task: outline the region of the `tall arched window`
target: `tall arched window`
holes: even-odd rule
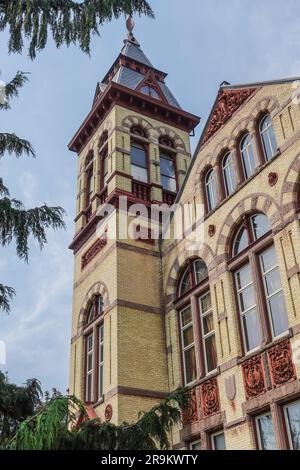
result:
[[[233,156],[231,152],[228,152],[223,158],[222,163],[223,175],[224,183],[226,194],[228,197],[230,195],[235,191],[236,187],[236,182],[234,166]]]
[[[255,170],[256,166],[256,161],[253,140],[249,133],[242,138],[240,145],[240,148],[243,166],[245,179],[246,179],[250,178],[253,174]]]
[[[232,253],[234,257],[233,266],[236,293],[245,353],[252,351],[262,346],[263,339],[269,342],[285,334],[288,330],[288,322],[284,296],[280,276],[276,252],[273,242],[270,222],[266,216],[258,213],[250,216],[246,216],[234,239]]]
[[[182,358],[184,377],[184,383],[187,385],[193,383],[197,378],[197,364],[200,364],[201,376],[204,376],[217,368],[217,358],[213,314],[207,268],[202,259],[198,259],[189,261],[179,280],[177,296],[178,296],[178,307],[181,336]],[[196,302],[192,302],[192,298],[196,298]],[[196,342],[200,343],[198,346]]]
[[[146,136],[144,131],[138,127],[133,127],[130,132],[137,137],[131,139],[131,172],[133,179],[139,181],[143,182],[148,183],[148,159],[147,144],[143,140],[139,141],[139,138],[145,139]]]
[[[103,132],[99,141],[100,166],[101,178],[101,190],[107,185],[108,175],[108,132],[107,130]]]
[[[97,295],[92,300],[89,305],[87,313],[85,329],[84,333],[85,335],[86,360],[85,365],[85,373],[86,377],[85,382],[85,400],[88,404],[99,400],[103,397],[104,369],[104,328],[103,319],[104,305],[102,295]]]
[[[215,173],[213,169],[210,169],[207,173],[205,179],[206,196],[207,206],[207,211],[209,212],[215,209],[215,208],[217,204],[217,193],[216,182]]]
[[[265,115],[260,122],[259,127],[260,134],[265,158],[266,161],[270,161],[276,154],[278,150],[278,147],[274,130],[272,120],[270,115]]]
[[[175,163],[176,155],[173,150],[174,146],[173,141],[167,137],[162,137],[159,139],[160,149],[160,165],[161,183],[164,190],[169,191],[175,193],[177,190],[176,171],[176,167]],[[161,147],[169,147],[169,150]]]
[[[93,194],[94,188],[94,179],[93,172],[94,168],[93,159],[93,152],[89,152],[86,159],[85,164],[86,184],[86,208],[90,205]]]

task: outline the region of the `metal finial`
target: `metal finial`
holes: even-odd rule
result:
[[[135,23],[132,17],[131,16],[127,19],[126,24],[126,25],[128,32],[128,39],[131,40],[133,39],[133,34],[132,32],[135,26]]]

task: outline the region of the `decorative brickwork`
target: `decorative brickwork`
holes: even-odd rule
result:
[[[110,422],[112,418],[113,414],[113,409],[111,405],[109,404],[108,404],[105,409],[105,420],[106,422]]]
[[[262,356],[260,355],[249,360],[243,364],[243,374],[246,396],[247,401],[252,398],[256,397],[266,392],[265,377],[263,365]]]
[[[202,405],[203,417],[208,417],[216,413],[220,412],[220,406],[217,379],[214,378],[209,380],[202,385],[201,386],[201,401]]]
[[[199,410],[197,396],[198,396],[197,389],[195,388],[191,390],[190,394],[190,398],[189,405],[188,409],[183,412],[182,417],[182,418],[184,425],[196,423],[199,419]]]
[[[91,247],[82,257],[81,264],[81,268],[84,269],[95,257],[104,247],[107,243],[107,237],[105,236],[106,237],[97,240]]]
[[[290,342],[289,340],[285,340],[274,347],[268,351],[268,356],[271,375],[272,383],[273,387],[276,388],[284,384],[296,379],[294,366],[292,359],[292,354]]]

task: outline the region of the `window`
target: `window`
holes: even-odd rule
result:
[[[201,450],[201,442],[199,439],[198,441],[194,441],[189,444],[189,449],[194,451]]]
[[[175,167],[173,158],[167,155],[161,153],[160,158],[160,165],[161,179],[161,183],[164,189],[171,192],[176,192],[177,188],[176,178]]]
[[[150,85],[144,85],[140,90],[140,92],[144,94],[154,98],[160,100],[161,98],[158,92]]]
[[[93,344],[93,333],[86,338],[86,393],[86,402],[91,403],[93,400],[93,351],[94,353]]]
[[[93,298],[87,311],[85,334],[86,352],[86,367],[85,390],[85,398],[86,402],[91,403],[95,402],[98,398],[100,400],[103,396],[104,361],[104,335],[103,314],[104,310],[103,297],[99,295]]]
[[[103,396],[103,391],[104,371],[104,328],[103,324],[99,326],[99,331],[98,335],[99,339],[99,351],[98,370],[98,397],[100,400]]]
[[[216,370],[217,366],[217,356],[212,304],[209,288],[208,271],[205,263],[200,259],[189,260],[187,268],[183,271],[179,284],[178,293],[180,305],[179,311],[181,335],[182,354],[182,358],[184,374],[184,381],[186,385],[194,382],[197,378],[197,363],[201,364],[201,372],[203,376]],[[196,357],[195,338],[196,326],[199,330],[198,338],[200,339],[200,346],[197,351],[200,357]],[[191,295],[198,301],[191,302]],[[195,323],[192,318],[196,318]]]
[[[88,171],[87,174],[87,185],[86,183],[87,189],[86,206],[88,207],[91,202],[93,194],[93,172],[93,166],[91,166]]]
[[[191,307],[190,306],[180,312],[181,335],[183,354],[183,360],[184,372],[185,384],[187,385],[194,382],[196,379],[196,361],[195,348],[193,326]]]
[[[297,402],[284,407],[284,414],[286,427],[288,435],[289,445],[291,450],[300,450],[300,401]]]
[[[260,122],[259,129],[265,157],[266,161],[270,161],[276,154],[278,149],[276,138],[273,126],[271,116],[266,114]]]
[[[232,194],[235,191],[236,187],[233,156],[231,153],[227,153],[224,157],[222,162],[223,174],[225,189],[227,197],[228,196]]]
[[[232,256],[240,256],[236,261],[240,266],[234,271],[235,284],[238,308],[245,352],[249,352],[259,348],[263,341],[262,326],[262,320],[267,327],[268,341],[278,338],[288,332],[288,321],[284,297],[275,248],[271,241],[271,226],[267,217],[261,213],[250,216],[246,216],[242,226],[238,231],[234,241]],[[270,235],[259,245],[254,243],[268,234]]]
[[[242,159],[245,179],[246,179],[250,178],[253,174],[256,167],[256,163],[255,152],[252,137],[248,133],[241,141],[240,148]]]
[[[236,256],[246,249],[250,245],[268,233],[272,230],[271,225],[268,218],[263,214],[256,214],[252,216],[245,216],[242,226],[238,232],[235,238],[233,246],[233,256]]]
[[[271,412],[266,414],[262,415],[255,418],[255,422],[258,444],[260,450],[277,450],[273,422]]]
[[[212,450],[221,451],[227,450],[226,449],[225,435],[223,431],[211,435],[211,442]]]
[[[213,318],[213,314],[211,300],[211,296],[209,291],[199,298],[201,324],[203,345],[206,373],[209,373],[217,369],[217,359],[216,346],[214,326]]]
[[[134,142],[131,146],[131,171],[133,179],[147,183],[148,181],[148,163],[147,154],[144,145]]]
[[[206,192],[207,208],[208,212],[212,211],[216,207],[217,203],[216,182],[215,175],[213,169],[212,169],[210,170],[209,170],[206,176],[205,181]]]

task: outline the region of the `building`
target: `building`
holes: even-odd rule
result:
[[[85,400],[88,405],[101,419],[118,423],[136,420],[139,411],[149,409],[171,391],[183,384],[191,389],[190,409],[184,414],[182,427],[172,434],[173,449],[233,449],[300,449],[300,229],[299,225],[300,115],[296,84],[291,80],[233,86],[223,83],[220,88],[195,154],[191,160],[189,136],[199,122],[198,117],[183,110],[167,86],[165,74],[150,63],[133,34],[133,21],[127,23],[129,34],[119,56],[97,88],[90,113],[70,143],[70,149],[78,154],[78,179],[76,233],[71,245],[75,256],[74,291],[70,379],[70,392]],[[186,239],[156,240],[142,236],[149,228],[134,224],[134,217],[126,221],[137,237],[109,237],[100,212],[105,202],[117,208],[116,225],[121,226],[120,196],[126,196],[130,206],[142,202],[149,211],[151,204],[177,204],[188,207],[190,235],[201,226],[205,242],[192,250]],[[198,207],[205,207],[204,218],[199,220]]]

